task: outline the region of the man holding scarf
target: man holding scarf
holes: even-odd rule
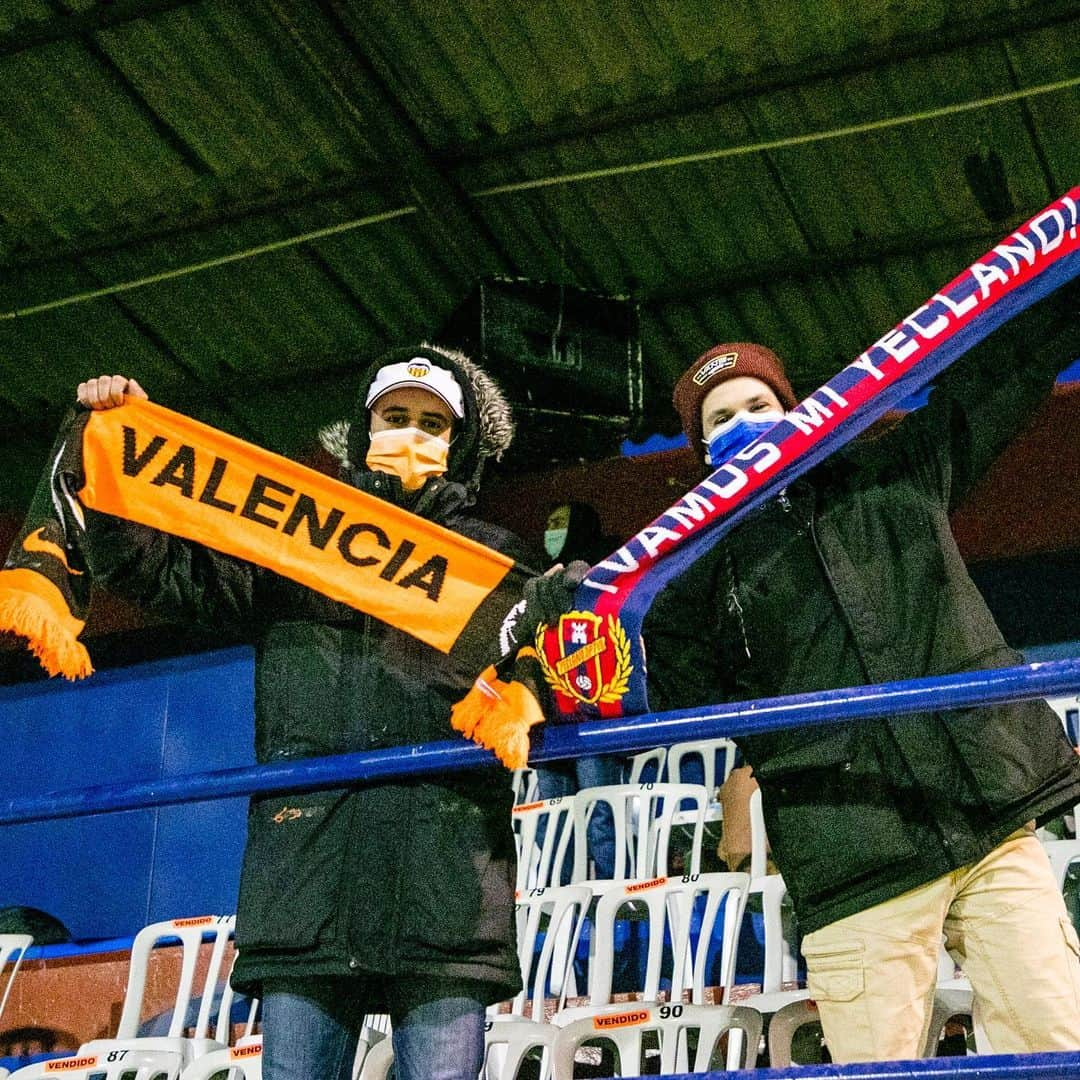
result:
[[[236,987],[263,999],[266,1080],[349,1080],[363,1016],[368,1013],[390,1013],[398,1080],[475,1080],[484,1054],[484,1009],[521,989],[514,935],[515,852],[510,825],[511,790],[506,774],[477,770],[429,777],[410,777],[334,790],[255,797],[251,803],[238,909]],[[255,637],[256,750],[259,763],[447,739],[450,709],[470,686],[442,653],[389,625],[254,565],[146,527],[90,511],[82,551],[95,581],[166,617],[240,627]],[[503,529],[469,516],[485,460],[503,453],[514,434],[509,405],[489,376],[462,354],[424,345],[384,355],[364,375],[354,418],[323,431],[323,442],[340,460],[342,478],[362,490],[521,560],[523,543]],[[147,394],[122,376],[104,376],[79,385],[78,401],[101,410]],[[569,600],[570,588],[550,577],[544,585]]]
[[[773,856],[786,881],[803,933],[810,997],[816,1001],[834,1062],[920,1057],[930,1021],[941,936],[974,987],[976,1017],[995,1053],[1080,1049],[1080,966],[1077,937],[1033,827],[1080,801],[1080,764],[1051,708],[1037,701],[773,732],[737,740],[759,783]],[[1015,318],[945,378],[927,405],[884,434],[852,444],[796,481],[743,522],[657,596],[644,625],[651,705],[661,710],[1013,665],[1021,658],[1007,646],[965,569],[949,527],[949,515],[1029,418],[1061,369],[1080,352],[1075,287]],[[676,385],[673,399],[688,438],[711,471],[775,423],[798,402],[776,354],[759,344],[718,344],[694,362]]]

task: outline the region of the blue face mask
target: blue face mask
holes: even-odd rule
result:
[[[705,441],[707,448],[705,457],[706,463],[715,467],[721,465],[739,451],[749,445],[761,435],[783,419],[783,413],[775,410],[755,412],[739,411],[727,421],[712,430]]]

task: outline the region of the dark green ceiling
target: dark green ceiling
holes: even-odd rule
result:
[[[762,339],[788,357],[797,387],[809,391],[1010,229],[1080,179],[1080,3],[1004,1],[664,0],[396,0],[384,3],[307,0],[1,0],[0,10],[0,509],[21,509],[59,416],[81,378],[107,371],[136,375],[156,399],[288,453],[311,444],[315,430],[347,409],[359,356],[438,333],[480,279],[498,275],[552,281],[635,298],[641,307],[646,427],[671,430],[669,387],[690,358],[717,340]]]

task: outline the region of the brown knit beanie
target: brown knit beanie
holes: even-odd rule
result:
[[[751,343],[726,343],[714,346],[697,359],[676,383],[673,394],[673,403],[681,418],[683,428],[693,448],[700,446],[703,436],[701,410],[704,399],[715,386],[729,379],[742,376],[757,378],[769,385],[786,411],[798,405],[798,400],[786,376],[782,362],[776,354],[766,347]]]

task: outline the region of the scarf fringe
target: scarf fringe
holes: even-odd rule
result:
[[[476,680],[464,698],[451,708],[451,727],[486,748],[491,750],[508,769],[526,768],[528,759],[530,728],[544,720],[543,711],[532,691],[519,681],[506,682],[498,678],[494,666],[489,666]]]
[[[35,594],[9,589],[0,594],[0,631],[9,631],[27,640],[30,649],[50,676],[62,675],[72,681],[90,676],[94,670],[87,650],[67,626],[57,618],[49,603]]]

